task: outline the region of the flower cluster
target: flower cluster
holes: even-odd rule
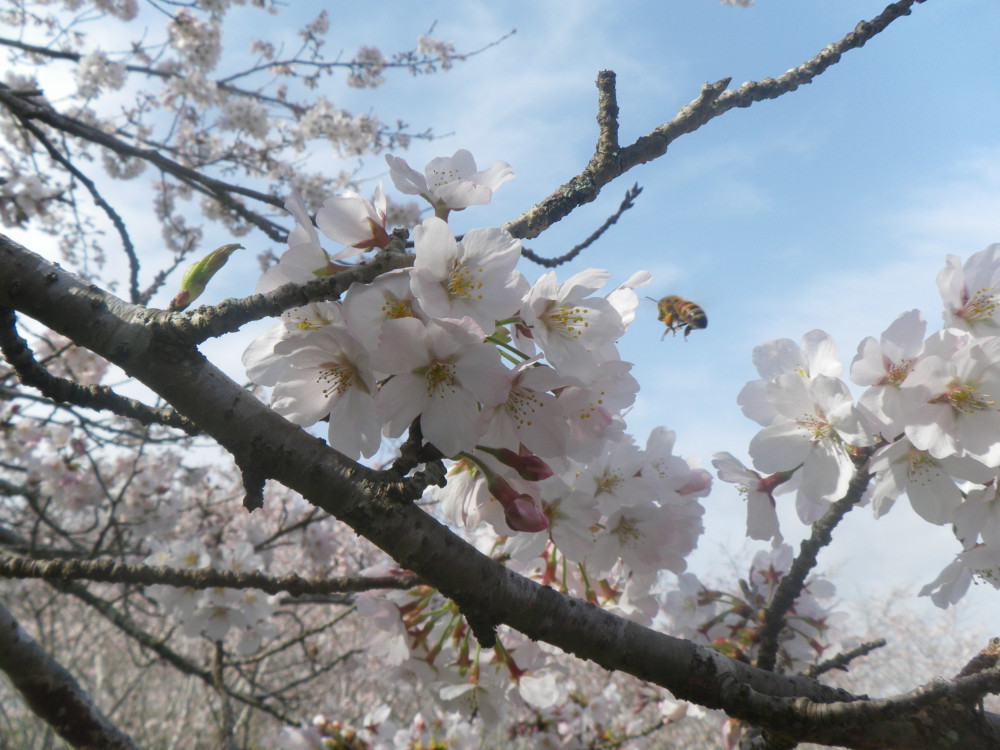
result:
[[[924,316],[917,309],[901,314],[880,337],[862,340],[850,369],[851,381],[866,388],[856,402],[841,377],[841,366],[831,338],[820,330],[805,335],[801,346],[785,338],[756,348],[753,360],[762,379],[748,383],[738,398],[745,414],[763,426],[749,446],[754,465],[767,476],[746,469],[730,454],[717,454],[715,463],[722,479],[742,485],[748,496],[748,535],[757,539],[780,538],[774,507],[774,493],[795,489],[797,514],[805,524],[820,518],[833,500],[843,497],[858,467],[874,475],[864,495],[878,517],[884,515],[904,493],[914,511],[928,523],[952,526],[963,550],[941,575],[921,591],[941,607],[959,600],[975,575],[1000,588],[1000,505],[997,486],[1000,469],[1000,329],[1000,244],[994,244],[963,262],[949,255],[937,281],[943,302],[945,327],[927,337]]]
[[[424,495],[446,521],[466,533],[481,548],[502,552],[516,571],[645,624],[651,624],[662,606],[655,590],[659,570],[683,571],[702,531],[702,498],[712,485],[708,473],[674,454],[675,433],[657,427],[641,449],[625,433],[622,412],[633,403],[638,387],[614,345],[634,317],[636,289],[650,278],[642,271],[604,296],[599,292],[611,274],[589,269],[561,282],[551,271],[532,284],[517,271],[521,243],[499,228],[473,229],[456,238],[446,222],[450,212],[489,202],[493,191],[513,175],[503,161],[479,171],[471,154],[461,150],[451,157],[433,159],[421,174],[400,158],[388,157],[393,182],[401,191],[424,198],[436,213],[414,229],[413,267],[383,274],[370,284],[354,283],[338,302],[322,302],[287,311],[279,322],[251,344],[243,357],[250,379],[271,389],[271,407],[293,422],[307,427],[326,419],[328,444],[352,458],[374,456],[384,437],[397,438],[418,422],[423,440],[452,462],[445,488],[431,487]],[[568,688],[557,661],[517,633],[504,633],[504,644],[487,653],[478,648],[456,606],[429,588],[358,597],[357,608],[379,635],[369,641],[372,652],[426,683],[442,708],[498,716],[508,701],[543,712],[565,702]],[[379,186],[371,200],[348,192],[326,200],[312,222],[301,199],[293,196],[286,205],[298,222],[278,263],[266,270],[256,287],[262,293],[289,282],[302,283],[342,268],[336,261],[389,243],[384,194]],[[340,251],[323,249],[321,236],[346,246]]]
[[[649,274],[638,274],[605,297],[598,293],[610,274],[586,270],[561,283],[549,272],[532,285],[516,270],[521,244],[500,228],[473,229],[456,239],[445,220],[450,212],[488,203],[494,190],[514,175],[505,162],[479,171],[470,152],[432,160],[422,174],[397,157],[387,157],[394,185],[405,192],[422,196],[436,212],[414,229],[414,266],[382,275],[371,284],[354,284],[339,302],[324,302],[288,311],[280,322],[250,345],[243,359],[249,376],[257,384],[272,387],[271,406],[292,421],[305,427],[327,419],[329,444],[351,458],[374,456],[384,437],[399,438],[418,418],[423,438],[445,457],[457,460],[454,479],[441,499],[453,519],[470,527],[485,519],[500,533],[552,531],[576,560],[595,538],[590,528],[602,518],[603,542],[589,551],[598,568],[608,570],[623,554],[637,571],[670,558],[670,567],[681,567],[700,530],[700,505],[676,545],[661,545],[669,517],[708,487],[706,480],[685,491],[692,472],[685,462],[670,455],[674,437],[660,438],[644,469],[639,451],[623,441],[622,411],[633,403],[637,386],[615,348],[638,301],[633,289],[646,282]],[[297,221],[286,252],[261,278],[256,291],[265,292],[287,282],[301,283],[342,268],[333,262],[368,249],[387,247],[386,201],[379,185],[371,201],[351,191],[327,199],[312,222],[301,199],[293,196],[286,205]],[[608,453],[618,443],[630,456],[634,477],[596,477],[586,462]],[[319,233],[347,247],[331,254],[321,246]]]
[[[753,559],[748,576],[739,582],[739,593],[708,588],[692,573],[678,575],[677,586],[666,594],[663,611],[671,620],[673,634],[707,645],[734,658],[754,663],[758,655],[760,629],[764,628],[764,615],[773,598],[778,586],[788,573],[793,561],[793,548],[786,544],[779,544],[769,550],[758,552]],[[831,606],[835,592],[834,585],[822,577],[810,577],[786,616],[786,624],[778,638],[778,660],[783,672],[799,672],[829,649],[828,632],[843,621],[843,616],[834,612]]]

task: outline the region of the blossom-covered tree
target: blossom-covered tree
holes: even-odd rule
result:
[[[961,553],[924,592],[940,605],[957,602],[975,577],[1000,587],[999,440],[1000,340],[995,336],[1000,245],[946,261],[939,279],[946,326],[928,335],[920,311],[904,312],[880,337],[862,340],[850,369],[853,397],[831,336],[820,330],[763,344],[752,353],[760,378],[747,384],[737,401],[761,429],[748,446],[753,470],[723,451],[712,461],[719,478],[747,493],[747,536],[770,542],[736,583],[700,581],[686,566],[700,537],[713,475],[675,452],[676,434],[663,426],[636,440],[626,424],[640,387],[618,349],[651,274],[639,269],[612,289],[606,270],[533,272],[538,256],[522,247],[630,169],[664,155],[670,142],[728,111],[792,92],[880,33],[920,0],[902,0],[780,77],[729,89],[728,78],[708,85],[671,120],[629,145],[619,142],[614,73],[598,75],[598,146],[582,173],[504,225],[455,231],[514,176],[516,164],[482,162],[464,148],[415,168],[396,153],[421,134],[338,108],[314,91],[326,75],[344,71],[352,87],[377,87],[393,70],[432,74],[475,55],[428,36],[393,57],[363,46],[351,60],[326,58],[327,12],[302,27],[295,53],[254,39],[248,66],[225,73],[220,38],[230,2],[172,5],[159,38],[139,37],[126,52],[104,52],[87,34],[88,15],[147,22],[137,2],[14,3],[2,12],[21,37],[1,40],[14,62],[0,86],[0,215],[6,227],[49,231],[72,272],[0,234],[0,508],[0,668],[31,711],[74,747],[204,746],[309,748],[478,747],[499,730],[509,743],[548,747],[656,746],[668,732],[678,744],[704,730],[729,747],[791,747],[798,743],[872,747],[996,747],[1000,721],[981,701],[1000,688],[999,648],[992,642],[954,677],[875,700],[833,675],[881,645],[853,641],[815,557],[847,512],[866,503],[883,516],[903,494],[923,521],[953,528]],[[188,310],[242,246],[200,247],[211,221],[233,237],[265,236],[281,250],[263,255],[260,277],[240,298]],[[151,254],[107,195],[145,171],[155,173],[149,197],[168,255]],[[355,173],[311,174],[302,164],[319,139],[342,155],[383,157],[392,185],[363,189]],[[198,347],[263,319],[275,319],[242,353],[246,385],[231,378]],[[810,534],[797,553],[784,542],[775,507],[787,491]],[[31,67],[60,64],[73,69],[73,93],[51,99]],[[20,708],[7,712],[12,733],[27,746],[35,730]],[[124,263],[112,261],[103,227],[113,229]],[[162,291],[179,288],[166,310],[150,306]]]

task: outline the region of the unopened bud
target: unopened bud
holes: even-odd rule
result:
[[[202,294],[208,282],[226,263],[230,255],[237,249],[243,249],[243,245],[235,244],[228,244],[220,247],[189,267],[182,278],[180,290],[171,302],[168,309],[173,312],[178,312],[184,310],[197,298]]]

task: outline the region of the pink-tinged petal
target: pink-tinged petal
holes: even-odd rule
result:
[[[842,368],[834,342],[827,332],[816,329],[806,333],[803,337],[802,351],[804,355],[808,369],[806,374],[811,377],[823,375],[835,378],[841,376]]]
[[[375,414],[374,398],[357,388],[352,388],[340,398],[330,413],[328,440],[329,446],[355,460],[359,454],[369,458],[377,452],[381,444],[381,425]]]
[[[772,498],[764,493],[750,491],[747,495],[747,538],[763,541],[768,541],[774,538],[782,540],[775,505]]]
[[[372,203],[375,209],[381,224],[384,226],[387,212],[387,199],[384,192],[381,181],[379,181],[376,186],[373,192]]]
[[[582,299],[600,289],[610,277],[610,273],[604,270],[592,268],[576,273],[560,286],[560,300],[570,302]]]
[[[456,376],[460,384],[474,394],[485,408],[491,407],[506,402],[511,386],[508,370],[502,366],[498,352],[494,346],[484,344],[472,347],[467,351],[462,353],[456,363]]]
[[[438,318],[447,317],[451,311],[451,301],[448,296],[447,289],[441,282],[440,278],[431,271],[425,268],[412,268],[410,272],[410,287],[413,298],[420,300],[421,307],[429,317]]]
[[[984,411],[973,414],[964,414],[960,417],[958,425],[958,441],[965,451],[989,466],[1000,466],[1000,419],[1000,412],[995,411]]]
[[[883,355],[881,345],[872,337],[867,337],[859,344],[857,354],[851,364],[850,373],[851,381],[859,385],[880,385],[887,381],[887,362]]]
[[[777,411],[767,396],[767,380],[755,380],[747,383],[737,397],[737,402],[745,416],[763,426],[769,425],[779,416]]]
[[[470,181],[488,187],[491,191],[495,191],[500,185],[515,177],[512,167],[507,163],[500,161],[495,161],[490,168],[473,173],[466,178]]]
[[[766,342],[754,348],[752,355],[752,361],[762,379],[769,380],[786,373],[794,371],[805,366],[800,347],[789,339],[780,339]]]
[[[297,370],[291,375],[283,379],[277,384],[272,392],[271,405],[274,410],[296,425],[307,426],[314,424],[329,412],[329,401],[316,386],[316,373],[312,370]]]
[[[521,243],[506,231],[500,228],[484,228],[470,230],[464,235],[461,244],[463,262],[468,266],[481,268],[491,274],[505,274],[513,270],[520,258],[521,250]]]
[[[445,392],[435,392],[427,402],[421,416],[421,426],[424,439],[432,444],[446,456],[453,456],[463,450],[469,450],[473,448],[484,426],[479,418],[479,411],[475,397],[466,390],[456,389]]]
[[[812,446],[812,451],[801,470],[802,476],[802,484],[799,491],[800,496],[806,491],[818,500],[832,502],[841,498],[845,495],[854,472],[854,465],[843,449],[829,441],[822,441]]]
[[[352,246],[372,239],[369,220],[374,214],[374,209],[368,201],[360,195],[352,191],[346,191],[327,199],[317,213],[316,224],[327,237],[341,244]]]
[[[459,181],[438,187],[435,191],[435,196],[450,209],[461,210],[469,206],[489,204],[492,196],[492,190],[484,186],[465,181]]]
[[[390,168],[390,176],[396,188],[405,194],[424,195],[429,192],[426,180],[423,175],[410,167],[404,159],[390,155],[386,155],[386,160]]]
[[[900,363],[918,356],[923,348],[927,324],[919,310],[915,309],[903,313],[897,317],[881,336],[882,349],[888,359],[894,363]]]
[[[306,241],[310,241],[318,244],[318,239],[312,222],[309,216],[306,205],[302,196],[298,194],[291,194],[284,204],[285,209],[292,214],[303,233],[302,239]],[[294,243],[289,242],[290,245]]]
[[[414,268],[421,269],[426,269],[440,279],[446,278],[450,272],[452,264],[458,255],[458,244],[446,222],[436,217],[429,217],[413,229],[414,247],[415,251]]]
[[[390,374],[407,373],[427,365],[430,360],[430,356],[427,343],[427,328],[422,321],[415,318],[401,318],[387,321],[382,325],[378,340],[378,348],[372,355],[372,367],[377,371]]]
[[[749,451],[755,466],[760,470],[767,473],[791,470],[806,459],[811,444],[808,436],[793,422],[781,421],[758,432],[751,440]]]
[[[473,345],[482,345],[486,335],[485,331],[471,318],[466,316],[458,319],[443,319],[431,321],[428,325],[426,334],[430,348],[438,359],[451,356],[461,349]]]
[[[284,372],[291,366],[286,356],[275,353],[274,349],[275,345],[284,340],[289,334],[286,327],[282,324],[278,324],[269,328],[262,334],[252,341],[242,356],[242,362],[247,372],[247,376],[252,382],[265,386],[273,386]]]
[[[964,564],[961,559],[956,559],[944,569],[934,581],[924,586],[919,592],[919,596],[930,596],[934,604],[940,608],[946,608],[950,605],[958,602],[965,594],[972,580],[973,571]]]
[[[718,452],[713,455],[712,463],[715,468],[720,479],[726,482],[738,484],[750,488],[755,487],[760,478],[759,474],[749,470],[734,456],[727,452]]]
[[[467,149],[460,149],[450,157],[437,157],[431,160],[425,168],[426,182],[433,192],[437,192],[440,187],[458,180],[464,180],[477,171],[473,155]]]
[[[951,478],[941,470],[939,466],[928,462],[925,466],[914,467],[909,473],[909,481],[905,488],[907,496],[914,511],[922,518],[932,524],[941,525],[952,523],[955,511],[961,503],[961,494]]]
[[[385,434],[390,437],[399,437],[422,411],[428,400],[425,380],[423,376],[406,373],[393,377],[381,385],[376,398],[375,408],[377,416],[382,423]]]
[[[952,433],[954,429],[954,417],[951,408],[947,406],[927,404],[920,409],[909,413],[910,423],[906,424],[904,431],[907,437],[916,448],[926,451],[932,456],[938,459],[961,453],[961,449]]]

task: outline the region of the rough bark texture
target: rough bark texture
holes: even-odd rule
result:
[[[6,674],[32,711],[47,722],[57,734],[73,746],[82,750],[135,750],[130,738],[121,732],[97,710],[86,693],[68,671],[47,654],[43,648],[23,630],[8,610],[0,604],[0,669]]]

